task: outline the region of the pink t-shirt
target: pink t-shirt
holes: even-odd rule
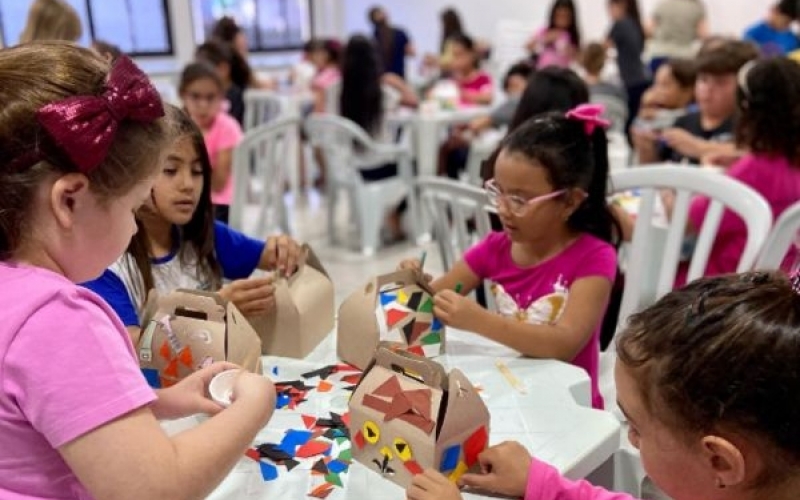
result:
[[[753,188],[763,196],[770,205],[774,218],[778,217],[791,205],[800,199],[800,166],[792,166],[784,157],[770,157],[753,154],[748,154],[727,170],[726,175],[734,178]],[[707,267],[704,275],[711,276],[735,272],[746,243],[747,235],[746,227],[743,220],[730,210],[726,210],[723,214],[718,232],[710,253]],[[709,198],[699,197],[692,201],[689,212],[689,220],[696,229],[701,227],[710,203]],[[788,270],[793,262],[796,252],[792,249],[783,262],[782,268]],[[685,272],[679,276],[679,284],[685,282]]]
[[[526,492],[523,500],[635,500],[629,494],[610,492],[602,488],[594,486],[585,480],[575,481],[566,479],[553,467],[543,462],[533,459],[528,474]]]
[[[312,80],[312,88],[318,90],[326,90],[331,86],[338,83],[341,79],[341,73],[339,69],[332,66],[330,66],[323,69],[316,74]]]
[[[140,372],[130,340],[118,317],[102,299],[87,289],[76,285],[60,275],[41,269],[0,262],[0,308],[3,312],[3,320],[0,324],[0,498],[5,500],[40,499],[91,499],[89,495],[59,454],[58,448],[89,432],[155,400],[156,396]]]
[[[512,243],[506,233],[494,232],[467,252],[464,258],[471,270],[483,280],[491,280],[499,314],[533,324],[556,324],[565,308],[571,285],[578,279],[597,276],[606,278],[613,283],[617,269],[617,256],[613,245],[585,233],[559,254],[534,266],[521,268],[512,260],[511,249]],[[573,364],[585,369],[591,378],[592,390],[592,404],[594,408],[603,409],[603,402],[598,386],[599,340],[600,320],[590,339],[573,360]]]
[[[550,66],[556,66],[565,68],[569,67],[572,61],[572,44],[569,32],[561,30],[554,42],[547,42],[547,36],[549,32],[549,28],[543,28],[533,36],[533,41],[536,43],[538,56],[537,61],[537,69],[541,69]]]
[[[243,135],[241,128],[238,122],[225,112],[220,112],[215,118],[210,128],[203,131],[206,148],[211,162],[212,168],[216,168],[219,152],[226,150],[232,150],[241,142]],[[212,192],[212,203],[216,205],[231,205],[233,196],[233,176],[236,172],[231,172],[224,188],[220,191],[216,192]]]
[[[478,71],[470,77],[466,79],[458,80],[458,85],[460,93],[461,104],[469,104],[465,96],[469,94],[473,94],[484,93],[492,90],[493,84],[491,77],[486,72]]]

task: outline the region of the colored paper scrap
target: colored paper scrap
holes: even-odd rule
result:
[[[156,389],[161,388],[161,383],[159,375],[158,370],[150,368],[146,368],[141,370],[149,386]]]
[[[398,394],[402,389],[399,382],[398,378],[396,376],[392,376],[379,386],[373,393],[374,395],[379,396],[391,398]]]
[[[329,474],[329,469],[325,463],[324,459],[320,459],[315,462],[311,469],[314,472],[323,476]]]
[[[440,469],[441,472],[445,472],[455,470],[458,465],[461,448],[459,445],[455,445],[446,449],[443,454]]]
[[[397,300],[397,296],[394,294],[385,292],[380,294],[380,301],[382,306],[386,306],[390,304],[391,304]]]
[[[259,462],[262,477],[264,481],[271,481],[277,479],[278,475],[277,467],[269,463],[264,461]]]
[[[340,478],[339,474],[330,473],[332,474],[327,474],[325,477],[325,481],[329,484],[340,487],[343,487],[343,484]]]
[[[308,415],[302,415],[301,417],[303,421],[303,422],[307,429],[312,429],[316,424],[316,417],[315,417]]]
[[[420,342],[423,345],[433,345],[441,343],[441,336],[439,332],[434,332],[422,338]]]
[[[250,448],[244,453],[247,457],[257,462],[261,460],[261,455],[258,451],[258,450]]]
[[[294,458],[293,455],[293,449],[291,453],[284,450],[278,445],[274,443],[265,443],[260,445],[256,448],[261,458],[266,458],[277,463]]]
[[[296,452],[294,456],[301,458],[309,458],[315,456],[324,454],[330,450],[331,444],[326,442],[320,441],[309,441],[309,442],[299,447]]]
[[[352,451],[349,447],[348,449],[344,450],[339,454],[338,459],[340,461],[348,463],[352,461]]]
[[[325,380],[321,380],[317,387],[318,392],[322,393],[326,393],[331,391],[333,388],[333,384]]]
[[[289,459],[282,462],[282,463],[287,469],[287,471],[291,471],[299,465],[301,463],[297,461],[292,459]]]
[[[459,479],[468,471],[469,467],[462,461],[460,461],[457,466],[455,470],[449,475],[449,480],[454,483],[458,482]]]
[[[485,426],[482,426],[472,434],[464,443],[464,450],[465,462],[468,467],[470,467],[478,462],[478,455],[484,450],[488,444],[488,433]]]
[[[422,473],[423,471],[422,467],[415,461],[408,461],[404,462],[404,464],[405,468],[413,475],[417,475]]]
[[[355,435],[353,439],[354,442],[358,448],[359,449],[363,449],[366,443],[362,431],[359,430]]]
[[[317,377],[323,380],[325,380],[333,374],[337,372],[338,370],[336,365],[329,365],[319,369],[308,372],[301,374],[302,377],[306,379]]]
[[[300,430],[291,429],[286,432],[279,446],[280,449],[288,453],[293,455],[297,447],[302,446],[311,440],[312,436],[312,432]]]
[[[328,462],[327,467],[330,472],[334,474],[339,474],[348,470],[349,465],[343,461],[339,459],[335,460]]]
[[[426,300],[421,304],[418,310],[419,313],[428,313],[432,314],[433,313],[434,305],[433,298],[428,295]]]
[[[312,490],[308,495],[309,496],[317,498],[324,499],[331,493],[333,489],[333,485],[327,483],[323,483]]]
[[[360,381],[362,374],[360,373],[356,373],[358,374],[352,374],[342,377],[341,381],[346,384],[357,385]]]

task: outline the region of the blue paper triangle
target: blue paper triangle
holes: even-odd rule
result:
[[[281,450],[293,456],[295,455],[295,451],[298,446],[305,445],[313,437],[313,433],[309,431],[290,429],[286,433],[278,447]]]
[[[380,294],[380,299],[382,307],[383,306],[385,306],[394,302],[396,302],[397,298],[397,294],[387,293],[385,292]]]
[[[281,393],[280,392],[277,396],[276,401],[276,409],[281,409],[289,405],[291,398],[289,395]]]
[[[277,479],[278,475],[278,471],[275,466],[266,462],[262,460],[259,462],[261,471],[262,477],[264,481],[271,481]]]
[[[161,384],[159,375],[158,370],[149,368],[145,368],[141,370],[149,386],[153,388],[157,389],[161,388]]]
[[[442,330],[443,326],[441,322],[438,318],[434,318],[431,325],[430,330],[432,332],[437,332]]]

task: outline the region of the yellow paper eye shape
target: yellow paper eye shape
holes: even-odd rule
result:
[[[406,462],[412,459],[412,455],[411,449],[409,445],[404,439],[400,438],[396,438],[394,441],[394,449],[397,453],[401,461]]]
[[[370,444],[375,444],[379,441],[380,437],[380,431],[376,423],[370,421],[366,421],[363,425],[363,429],[362,429],[365,440]]]

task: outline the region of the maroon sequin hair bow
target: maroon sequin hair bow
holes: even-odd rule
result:
[[[106,157],[116,135],[121,122],[128,120],[149,123],[165,115],[160,96],[147,77],[128,57],[122,56],[116,61],[109,74],[104,90],[100,95],[76,96],[45,105],[37,113],[37,119],[57,145],[78,168],[82,173],[89,173],[100,165]]]

